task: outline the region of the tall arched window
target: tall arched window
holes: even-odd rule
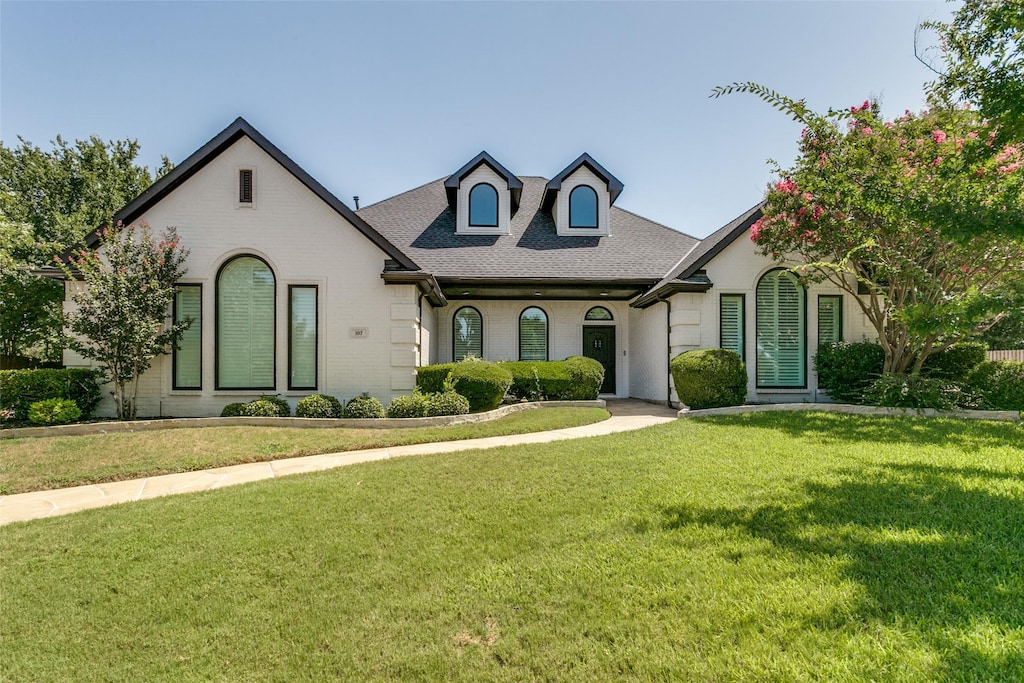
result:
[[[758,387],[806,387],[806,302],[805,291],[793,274],[786,270],[778,269],[766,273],[758,283],[756,291],[756,311],[757,383]]]
[[[521,313],[519,323],[519,345],[520,351],[519,356],[520,360],[548,360],[548,321],[546,313],[538,307],[529,307]]]
[[[218,273],[216,285],[216,383],[217,389],[256,389],[263,390],[275,388],[275,328],[276,302],[275,277],[269,265],[260,258],[253,256],[238,256],[223,265]]]
[[[586,185],[579,185],[571,191],[569,199],[569,228],[598,228],[598,201],[597,194],[594,189]]]
[[[453,346],[453,360],[457,362],[469,356],[482,357],[482,317],[478,310],[469,306],[458,309],[453,318],[452,328]]]
[[[498,227],[498,197],[497,190],[489,184],[481,183],[474,186],[469,192],[469,225],[476,227]]]

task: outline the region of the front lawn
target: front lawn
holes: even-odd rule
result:
[[[100,434],[79,436],[27,438],[0,441],[0,495],[120,480],[307,455],[544,431],[588,424],[608,419],[609,413],[601,408],[576,408],[560,407],[522,411],[491,421],[442,427],[391,429],[323,429],[238,426],[193,428],[144,432]]]
[[[1024,664],[1024,430],[1012,424],[804,413],[765,413],[681,421],[608,437],[376,462],[185,496],[177,496],[0,527],[0,671],[9,680],[458,680],[1022,680]]]

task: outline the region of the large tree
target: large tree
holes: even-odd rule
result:
[[[717,89],[714,93],[752,92],[803,124],[798,157],[790,168],[773,168],[780,179],[769,186],[762,217],[752,228],[751,235],[763,254],[794,267],[800,276],[811,281],[828,280],[850,294],[875,329],[885,354],[885,372],[917,373],[928,356],[989,328],[1019,304],[1019,285],[1024,279],[1024,149],[1019,145],[999,145],[994,127],[974,110],[963,108],[934,110],[885,121],[876,102],[822,115],[810,111],[804,102],[789,99],[757,84],[743,83]]]

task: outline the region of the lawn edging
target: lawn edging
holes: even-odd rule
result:
[[[786,411],[809,411],[839,413],[858,415],[942,417],[951,418],[1020,422],[1022,419],[1020,411],[960,410],[947,411],[927,408],[923,409],[895,408],[833,403],[780,403],[778,404],[755,404],[695,410],[684,407],[678,413],[679,418],[693,418],[761,412]]]
[[[27,438],[55,436],[68,436],[203,427],[250,426],[304,428],[329,428],[390,429],[447,426],[491,421],[517,412],[542,408],[571,407],[585,407],[606,408],[606,402],[602,399],[529,402],[504,405],[490,411],[460,415],[416,418],[384,418],[380,419],[272,417],[246,417],[173,418],[116,422],[118,421],[53,426],[16,428],[0,430],[0,439]]]

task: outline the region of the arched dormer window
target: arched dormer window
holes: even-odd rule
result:
[[[488,183],[479,183],[472,188],[469,194],[469,227],[498,227],[498,194],[496,189]]]
[[[757,386],[762,387],[785,387],[802,388],[806,386],[806,295],[803,287],[792,273],[784,269],[768,271],[759,281],[756,290],[756,318]]]
[[[257,256],[243,255],[227,260],[218,273],[216,283],[216,389],[252,389],[267,390],[275,388],[275,333],[276,299],[275,276],[269,265]]]
[[[569,199],[569,228],[598,228],[598,197],[594,189],[587,185],[579,185],[571,191]]]
[[[482,316],[476,308],[469,306],[465,306],[456,311],[452,322],[453,352],[453,360],[457,362],[462,360],[468,356],[483,357],[482,348]]]
[[[528,307],[521,313],[519,323],[519,360],[548,360],[548,319],[546,313],[538,307]]]

